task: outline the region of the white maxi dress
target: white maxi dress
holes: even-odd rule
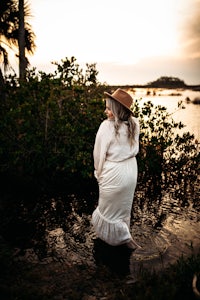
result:
[[[138,171],[137,166],[136,156],[139,150],[139,124],[138,119],[134,118],[136,126],[136,132],[132,147],[128,140],[127,126],[126,121],[122,123],[119,129],[119,134],[115,136],[114,121],[108,119],[103,121],[100,126],[96,136],[93,154],[94,160],[95,176],[99,185],[99,199],[97,208],[94,211],[92,215],[92,225],[98,237],[110,245],[115,246],[126,243],[132,240],[130,232],[130,222],[131,212],[135,189],[136,188]]]

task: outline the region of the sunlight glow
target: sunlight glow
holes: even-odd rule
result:
[[[32,0],[30,5],[33,17],[30,22],[36,34],[36,41],[37,49],[33,57],[30,57],[31,65],[50,65],[50,61],[59,61],[66,57],[75,56],[79,62],[98,63],[114,63],[118,65],[135,65],[148,58],[152,60],[157,57],[177,57],[180,59],[181,55],[185,55],[180,41],[183,19],[190,14],[191,3],[199,2],[199,0],[135,0],[99,0],[95,1],[91,0],[59,0],[55,1],[43,0]]]
[[[65,5],[63,1],[58,1],[53,5],[46,0],[42,1],[33,0],[33,5],[35,18],[32,22],[37,35],[37,43],[39,46],[36,55],[42,56],[46,59],[54,59],[63,57],[63,55],[76,55],[86,61],[105,61],[128,62],[133,63],[147,56],[151,56],[171,54],[176,51],[177,45],[177,32],[175,26],[175,20],[170,5],[171,1],[148,1],[144,0],[140,1],[135,1],[125,0],[122,7],[122,1],[91,1],[67,1]],[[41,27],[41,19],[43,25]]]

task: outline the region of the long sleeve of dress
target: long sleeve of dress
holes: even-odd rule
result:
[[[94,160],[95,176],[97,179],[97,181],[99,176],[100,176],[102,169],[104,163],[106,158],[106,154],[112,137],[111,133],[110,122],[109,120],[104,120],[101,124],[97,133],[96,136],[93,153]]]

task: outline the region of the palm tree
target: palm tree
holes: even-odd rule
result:
[[[25,76],[25,72],[27,65],[27,63],[25,55],[25,35],[24,18],[24,0],[19,0],[18,6],[19,12],[19,33],[18,37],[19,55],[19,76],[21,80],[23,80]]]
[[[5,71],[9,64],[8,48],[14,49],[15,47],[19,48],[19,55],[18,53],[19,61],[20,77],[23,78],[28,61],[25,55],[25,50],[31,54],[34,52],[35,46],[34,40],[36,36],[32,30],[31,25],[25,20],[31,16],[29,7],[27,3],[24,4],[24,0],[23,1],[19,0],[19,2],[16,0],[1,0],[0,9],[0,60],[4,66]],[[0,68],[0,81],[3,76]]]

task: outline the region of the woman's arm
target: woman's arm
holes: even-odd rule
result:
[[[94,173],[96,178],[98,179],[101,173],[106,157],[107,152],[110,142],[111,138],[111,134],[110,121],[106,120],[102,122],[97,133],[95,141],[93,153],[94,161],[94,166],[95,170]]]

